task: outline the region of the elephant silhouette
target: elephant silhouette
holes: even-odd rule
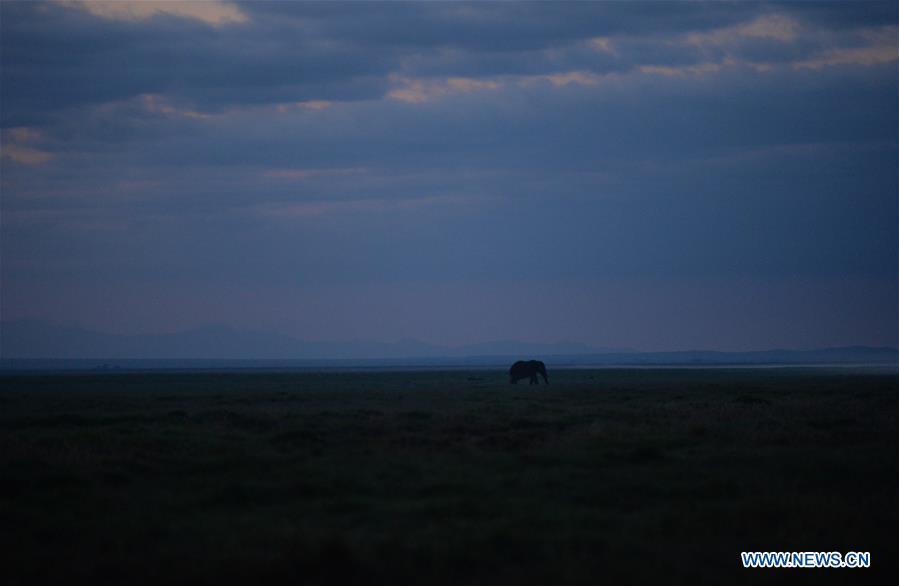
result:
[[[516,384],[519,379],[530,378],[529,384],[539,384],[538,375],[541,374],[546,384],[548,384],[548,378],[545,365],[542,361],[531,360],[529,361],[518,361],[513,364],[509,371],[510,381],[511,384]]]

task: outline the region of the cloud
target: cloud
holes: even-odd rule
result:
[[[309,100],[294,102],[291,105],[295,107],[310,110],[321,110],[332,106],[332,102],[325,100]],[[279,104],[279,107],[287,107],[290,105],[285,105]]]
[[[143,108],[150,113],[189,118],[208,119],[211,117],[209,114],[185,108],[180,108],[173,104],[171,100],[164,95],[156,94],[142,94],[136,97]]]
[[[861,46],[835,48],[826,50],[808,59],[797,61],[792,65],[798,69],[820,69],[826,67],[852,65],[867,67],[899,61],[899,26],[888,26],[877,29],[866,31],[861,35],[865,44]]]
[[[0,156],[7,158],[17,163],[28,165],[40,165],[53,159],[53,155],[49,153],[41,151],[35,149],[7,143],[2,145],[0,149]]]
[[[356,5],[351,9],[314,3],[266,3],[90,2],[70,4],[3,3],[2,126],[35,126],[71,110],[150,96],[182,115],[213,114],[233,108],[275,107],[283,111],[290,107],[321,108],[340,102],[385,99],[411,103],[502,88],[510,81],[544,80],[555,86],[593,84],[608,74],[690,75],[709,74],[712,66],[746,65],[761,73],[779,67],[812,68],[891,61],[895,42],[895,26],[874,39],[870,33],[878,28],[861,19],[847,27],[812,5],[807,12],[763,3],[654,5],[652,11],[624,3],[575,3],[558,6],[523,3],[495,4],[402,4]],[[219,24],[237,22],[224,42]]]
[[[194,20],[216,27],[237,23],[245,23],[248,19],[246,15],[236,4],[217,0],[188,1],[122,0],[54,0],[57,4],[82,10],[104,19],[129,22],[147,20],[162,15]]]
[[[268,169],[263,172],[264,177],[273,179],[293,181],[310,179],[311,178],[356,175],[366,172],[365,168],[339,168],[337,169]]]
[[[6,129],[8,139],[18,142],[37,142],[41,137],[41,132],[35,129],[26,127],[17,127],[13,128]]]
[[[553,86],[559,87],[571,84],[594,86],[599,84],[604,76],[586,71],[569,71],[551,74],[528,76],[524,76],[520,79],[519,83],[526,85],[541,81],[549,82]]]
[[[16,284],[13,307],[21,315],[68,303],[56,290],[125,291],[131,307],[142,307],[141,286],[201,298],[216,290],[226,306],[240,308],[234,293],[250,286],[273,291],[329,286],[364,315],[367,299],[353,292],[377,289],[385,305],[409,283],[426,283],[432,293],[447,283],[493,283],[495,295],[478,307],[478,295],[461,295],[460,315],[504,314],[520,295],[538,282],[565,284],[557,300],[579,298],[578,312],[591,312],[591,295],[577,283],[669,282],[698,280],[835,282],[845,278],[895,282],[897,261],[896,26],[889,11],[880,21],[858,7],[838,4],[712,3],[569,3],[406,4],[236,3],[245,20],[225,26],[168,13],[124,20],[58,4],[0,2],[2,152],[2,282]],[[577,323],[576,311],[552,307],[545,322]],[[280,312],[303,314],[303,306],[257,309],[275,323]],[[641,294],[637,284],[608,302]],[[676,306],[661,304],[646,309],[661,314]],[[735,287],[715,294],[722,306]],[[402,322],[401,308],[383,320]]]
[[[397,101],[412,103],[423,103],[446,95],[471,93],[471,92],[500,89],[502,85],[498,80],[481,80],[472,78],[452,77],[444,79],[412,79],[394,75],[391,80],[396,87],[388,92],[387,96]]]
[[[15,127],[4,129],[0,135],[0,157],[24,165],[41,165],[53,159],[53,154],[34,147],[34,143],[39,143],[43,135],[40,131],[27,127]]]
[[[401,212],[413,212],[424,208],[465,205],[472,202],[471,197],[456,195],[437,195],[435,196],[421,196],[406,198],[380,198],[337,200],[330,201],[322,200],[260,205],[253,209],[254,213],[265,219],[281,221],[293,221],[299,219],[317,218],[324,215],[337,214],[365,215],[370,214],[383,214]]]
[[[589,41],[592,48],[598,51],[613,54],[617,54],[617,53],[611,40],[607,37],[595,37]]]
[[[781,14],[767,14],[759,17],[749,22],[707,31],[690,33],[686,35],[686,42],[697,46],[714,45],[730,45],[746,38],[760,38],[784,43],[793,41],[797,37],[799,25],[795,19]]]

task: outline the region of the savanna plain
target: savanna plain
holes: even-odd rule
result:
[[[0,545],[5,555],[0,575],[4,584],[567,584],[888,583],[897,577],[896,527],[899,523],[899,374],[870,370],[785,368],[781,369],[646,369],[550,370],[550,386],[511,385],[501,369],[400,372],[165,372],[2,375],[0,385]],[[740,551],[871,551],[870,569],[743,569]]]

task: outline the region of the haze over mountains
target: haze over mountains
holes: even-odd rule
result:
[[[513,358],[544,357],[555,365],[748,364],[899,364],[899,349],[886,347],[876,348],[861,346],[807,350],[768,350],[749,352],[726,352],[702,350],[671,352],[644,352],[627,348],[604,348],[576,342],[534,343],[506,340],[458,346],[442,346],[411,339],[389,342],[360,341],[332,342],[303,341],[283,334],[241,330],[219,325],[214,325],[168,334],[122,335],[96,332],[77,327],[56,325],[40,320],[0,321],[0,355],[6,367],[15,366],[18,360],[99,360],[126,367],[137,364],[116,361],[158,361],[152,367],[173,367],[168,361],[188,361],[184,366],[252,366],[256,360],[272,366],[331,364],[351,362],[376,366],[407,365],[500,365]]]

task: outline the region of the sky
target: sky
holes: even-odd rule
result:
[[[899,346],[899,2],[525,3],[1,2],[0,23],[0,318],[33,318],[111,333],[163,333],[213,324],[287,334],[308,340],[419,340],[451,346],[506,338],[534,342],[568,341],[645,350],[808,348],[848,345]]]

